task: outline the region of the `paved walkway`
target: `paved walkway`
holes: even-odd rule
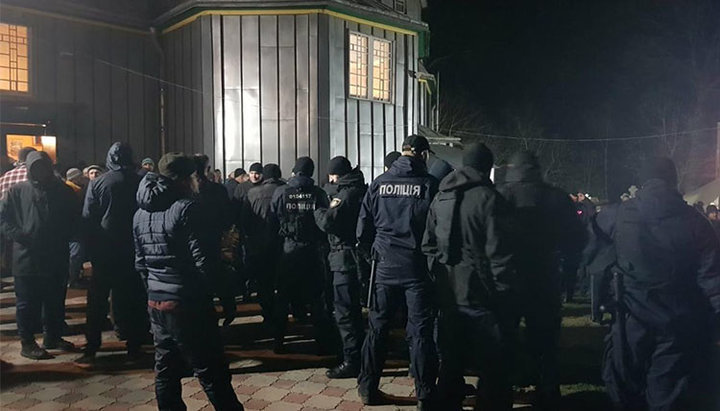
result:
[[[388,361],[389,368],[381,381],[381,390],[394,396],[398,405],[363,408],[356,393],[355,379],[329,380],[324,375],[326,368],[334,363],[334,358],[313,355],[314,345],[306,335],[310,334],[309,326],[291,323],[289,330],[293,335],[288,354],[276,356],[271,350],[272,342],[261,327],[258,306],[253,303],[239,306],[240,314],[228,330],[226,351],[233,375],[232,384],[239,398],[248,410],[297,410],[334,409],[351,411],[365,409],[380,410],[415,409],[413,382],[407,375],[407,363],[402,361]],[[13,364],[13,369],[2,371],[0,382],[0,409],[43,410],[156,410],[152,364],[152,346],[144,347],[148,357],[138,365],[130,366],[126,363],[123,350],[124,344],[117,339],[112,331],[103,332],[103,349],[98,355],[98,366],[92,371],[81,370],[71,364],[77,353],[56,353],[55,359],[40,361],[27,360],[19,355],[20,344],[16,334],[14,294],[9,286],[0,291],[0,359]],[[70,335],[65,338],[78,345],[83,344],[84,313],[86,300],[84,291],[70,290],[67,300],[67,320]],[[196,378],[183,379],[183,396],[189,410],[212,409]],[[396,339],[400,344],[405,340],[398,335]],[[398,359],[403,356],[401,352],[394,355]]]

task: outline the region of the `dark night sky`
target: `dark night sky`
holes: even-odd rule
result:
[[[476,127],[512,135],[517,122],[532,123],[542,130],[542,137],[574,139],[641,135],[657,133],[663,120],[673,119],[675,129],[689,129],[714,126],[720,115],[720,0],[643,0],[590,1],[582,0],[534,0],[518,1],[496,0],[431,0],[425,17],[431,28],[431,56],[428,67],[442,76],[442,104],[483,113]],[[616,162],[622,157],[615,151],[627,149],[616,145],[610,149]],[[662,120],[658,118],[657,111],[663,111]]]

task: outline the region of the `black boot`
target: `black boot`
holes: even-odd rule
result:
[[[54,357],[44,349],[39,346],[36,341],[32,340],[33,341],[22,342],[21,356],[31,359],[36,360],[50,359]]]
[[[357,378],[359,374],[359,366],[346,361],[333,368],[326,371],[326,376],[332,379],[353,378]]]
[[[47,350],[52,350],[56,349],[67,352],[76,352],[77,350],[74,344],[68,341],[61,338],[56,339],[48,339],[44,340],[43,344],[43,348]]]

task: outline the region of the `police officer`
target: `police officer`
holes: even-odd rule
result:
[[[408,316],[406,331],[411,345],[410,353],[419,409],[427,409],[432,406],[437,374],[437,356],[433,338],[434,322],[429,276],[425,259],[421,251],[421,243],[429,206],[437,191],[438,181],[428,174],[426,164],[429,151],[428,141],[424,137],[412,135],[403,141],[402,156],[395,161],[387,172],[377,177],[371,185],[363,201],[358,221],[357,234],[361,247],[371,250],[375,267],[372,277],[369,319],[369,331],[363,344],[361,369],[358,381],[358,392],[363,404],[370,405],[383,401],[378,386],[385,359],[388,333],[392,317],[403,301],[407,304]]]
[[[320,353],[332,352],[333,330],[332,323],[324,307],[323,300],[323,268],[317,246],[324,240],[325,235],[317,226],[314,219],[314,210],[329,207],[328,198],[324,191],[316,185],[311,177],[314,171],[314,161],[308,157],[300,157],[296,161],[292,177],[287,184],[277,188],[274,194],[271,210],[277,221],[280,236],[283,240],[283,251],[280,263],[276,299],[273,309],[275,318],[275,352],[282,353],[287,322],[288,308],[292,295],[299,292],[305,304],[310,304],[316,340],[320,346]]]
[[[465,395],[463,373],[470,361],[482,371],[476,408],[492,410],[508,410],[512,408],[512,388],[508,378],[508,366],[502,362],[501,347],[502,342],[497,313],[497,302],[508,297],[514,282],[514,273],[508,226],[510,207],[494,187],[489,177],[493,162],[492,152],[483,144],[467,146],[463,159],[463,167],[447,176],[440,184],[440,192],[432,202],[422,247],[436,280],[440,306],[438,343],[442,360],[439,381],[439,396],[445,410],[460,410]]]
[[[541,169],[535,155],[527,150],[513,154],[510,159],[504,185],[498,189],[513,208],[513,223],[517,230],[514,245],[519,280],[518,311],[506,313],[511,316],[513,335],[517,329],[521,316],[525,319],[527,340],[537,375],[536,406],[543,410],[555,410],[559,405],[560,396],[557,363],[557,346],[561,323],[561,277],[558,264],[558,255],[575,260],[582,251],[585,239],[585,232],[567,193],[544,182]],[[511,347],[515,338],[510,338]]]
[[[624,315],[612,325],[605,352],[603,376],[609,396],[618,409],[679,410],[718,409],[712,406],[693,403],[709,399],[711,393],[717,391],[717,384],[710,388],[711,392],[695,394],[694,377],[713,367],[708,355],[712,342],[718,343],[720,324],[720,244],[708,220],[685,202],[677,190],[677,173],[672,160],[665,158],[652,158],[643,165],[640,172],[642,187],[636,197],[599,213],[596,218],[596,227],[603,235],[612,240],[618,272],[622,273],[624,289],[619,305]]]
[[[330,378],[344,378],[357,377],[360,367],[360,352],[364,335],[360,299],[361,285],[358,276],[358,256],[355,250],[357,221],[362,201],[367,189],[363,174],[358,168],[352,169],[349,160],[341,156],[331,159],[328,167],[329,181],[335,185],[337,189],[330,202],[329,208],[320,208],[315,211],[315,220],[320,229],[327,233],[330,246],[328,258],[330,269],[333,273],[333,289],[335,318],[343,346],[343,363],[327,371],[326,375]]]

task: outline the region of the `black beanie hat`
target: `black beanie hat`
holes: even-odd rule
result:
[[[392,151],[385,156],[384,161],[384,165],[387,169],[391,168],[392,164],[401,156],[401,153],[396,151]]]
[[[270,163],[263,166],[262,170],[263,178],[268,179],[273,179],[271,178],[279,179],[282,177],[282,173],[280,167],[276,164]]]
[[[669,186],[676,187],[678,183],[677,171],[673,161],[669,158],[665,157],[653,157],[646,160],[640,170],[639,176],[640,178],[640,183],[643,184],[652,179],[659,179],[665,181]]]
[[[233,173],[233,177],[236,178],[247,173],[246,172],[243,168],[236,168]]]
[[[304,156],[297,159],[294,167],[292,171],[297,175],[312,176],[314,169],[314,164],[313,160],[309,157]]]
[[[470,144],[464,151],[463,158],[463,166],[468,166],[483,172],[489,172],[493,166],[494,162],[494,157],[492,152],[484,143]]]
[[[349,173],[352,169],[351,165],[349,161],[346,157],[342,156],[336,156],[330,160],[328,167],[328,174],[342,176]]]
[[[31,147],[27,146],[29,147],[24,147],[19,150],[18,153],[18,161],[21,162],[26,162],[28,154],[37,151],[34,147]]]
[[[186,178],[196,172],[196,164],[193,159],[180,152],[170,152],[162,156],[158,163],[158,172],[162,175],[172,180],[178,180]]]
[[[261,163],[257,162],[256,162],[252,164],[249,169],[250,172],[263,173],[263,167]]]

